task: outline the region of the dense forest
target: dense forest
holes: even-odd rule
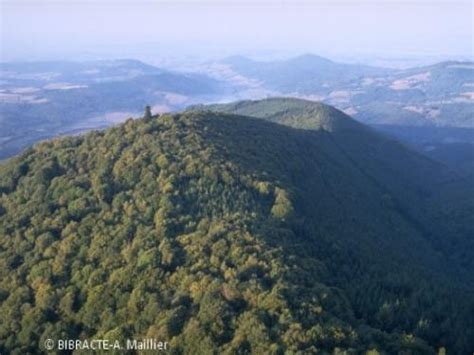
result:
[[[0,166],[0,353],[38,353],[45,339],[105,338],[113,340],[147,337],[169,341],[172,354],[443,354],[470,354],[474,348],[474,251],[473,232],[474,200],[471,181],[371,130],[331,107],[302,101],[281,99],[239,103],[232,106],[194,108],[186,112],[130,120],[119,126],[78,136],[42,142]]]

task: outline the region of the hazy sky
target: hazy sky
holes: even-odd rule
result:
[[[170,56],[197,55],[215,57],[238,53],[264,53],[268,51],[290,54],[309,52],[325,55],[368,56],[416,56],[473,57],[473,0],[423,0],[319,1],[251,0],[217,1],[101,0],[1,0],[1,60],[61,58],[75,56],[100,56],[137,57],[144,55],[165,55]]]

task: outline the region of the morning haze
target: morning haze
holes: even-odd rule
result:
[[[12,60],[131,57],[145,59],[195,57],[205,59],[221,57],[232,54],[244,54],[258,57],[289,56],[310,52],[338,59],[361,61],[376,60],[381,58],[404,59],[422,58],[426,61],[442,59],[472,59],[472,1],[279,1],[85,1],[52,1],[2,0],[2,35],[1,61]]]

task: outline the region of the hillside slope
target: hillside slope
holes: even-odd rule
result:
[[[380,162],[369,154],[363,157],[364,165],[344,150],[335,135],[339,130],[302,130],[254,118],[205,111],[161,116],[146,120],[129,121],[118,127],[81,136],[44,142],[0,167],[0,351],[11,353],[35,352],[46,338],[105,338],[113,340],[147,336],[169,342],[173,353],[195,354],[242,353],[314,353],[346,350],[353,354],[372,349],[391,354],[396,352],[433,353],[442,346],[459,353],[472,350],[472,287],[462,285],[463,266],[449,261],[423,233],[415,216],[408,216],[398,204],[403,199],[417,205],[421,200],[411,179],[415,172],[406,175],[394,171],[393,181],[383,186],[371,174]],[[392,197],[392,187],[404,185],[404,195]],[[437,168],[428,161],[421,172],[434,174]],[[327,127],[338,127],[339,117],[326,121]],[[461,281],[451,277],[459,270]],[[407,169],[415,169],[407,157]],[[350,127],[361,125],[348,121]]]
[[[434,247],[437,251],[456,264],[468,265],[465,277],[474,285],[474,278],[470,275],[474,269],[474,244],[472,227],[474,223],[474,188],[472,172],[461,176],[451,168],[428,158],[418,153],[413,149],[400,143],[388,135],[383,135],[353,119],[335,108],[322,103],[292,98],[271,98],[257,101],[242,101],[234,103],[199,106],[195,109],[251,116],[292,127],[326,132],[330,132],[333,147],[341,151],[361,173],[380,189],[391,202]],[[453,277],[457,276],[460,270],[455,270]],[[440,229],[440,225],[449,227]],[[441,217],[443,223],[438,223]]]

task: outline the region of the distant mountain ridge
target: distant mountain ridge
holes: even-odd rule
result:
[[[87,129],[102,128],[136,115],[140,113],[146,105],[153,105],[155,111],[168,111],[182,108],[188,104],[209,100],[226,93],[226,86],[218,81],[197,73],[182,73],[161,69],[136,60],[123,59],[79,62],[69,61],[10,63],[0,63],[2,78],[0,97],[0,120],[2,127],[0,134],[0,159],[10,156],[38,140]]]
[[[320,101],[336,107],[361,122],[373,125],[390,125],[426,127],[452,127],[473,128],[474,94],[474,64],[470,62],[445,62],[429,66],[402,70],[372,67],[364,65],[339,63],[316,55],[308,54],[286,60],[260,62],[239,56],[229,57],[222,61],[207,63],[186,72],[165,70],[139,61],[126,59],[78,62],[71,61],[0,63],[2,78],[0,93],[0,120],[3,130],[0,134],[0,160],[11,156],[39,140],[59,135],[76,133],[96,128],[103,128],[139,114],[145,105],[151,105],[154,112],[179,110],[191,104],[234,101],[242,99],[284,96]]]
[[[364,123],[377,124],[393,124],[419,126],[437,126],[474,127],[472,116],[474,109],[474,62],[447,61],[432,65],[406,69],[398,69],[382,68],[356,64],[339,63],[314,55],[308,54],[286,60],[268,61],[256,61],[241,57],[232,57],[224,59],[221,63],[237,74],[260,83],[263,97],[268,94],[264,90],[271,90],[271,96],[285,95],[322,101],[345,111]],[[255,95],[255,87],[251,92]]]
[[[222,63],[228,64],[233,69],[239,73],[262,81],[268,88],[279,90],[283,92],[299,91],[303,93],[309,93],[313,87],[323,85],[331,81],[331,85],[340,85],[343,83],[347,83],[363,75],[374,75],[385,74],[391,71],[390,69],[380,68],[354,64],[341,64],[322,57],[310,54],[300,56],[286,60],[263,62],[255,61],[242,57],[231,57],[223,60]]]

